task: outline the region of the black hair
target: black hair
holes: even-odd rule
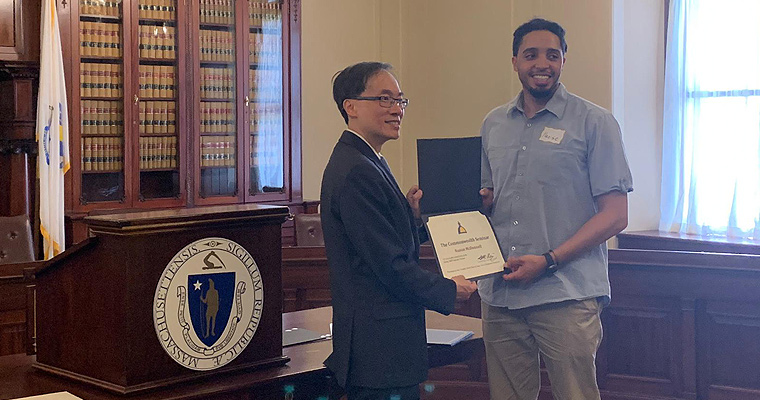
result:
[[[348,116],[343,106],[344,100],[356,97],[365,91],[368,80],[381,71],[386,71],[390,72],[392,68],[391,64],[379,62],[362,62],[349,66],[337,73],[333,78],[333,97],[340,112],[347,124],[348,122]]]
[[[556,35],[560,41],[560,46],[564,55],[567,51],[567,44],[565,38],[565,30],[558,23],[540,18],[535,18],[521,25],[514,31],[512,48],[513,56],[517,56],[519,48],[525,35],[534,31],[546,30]]]

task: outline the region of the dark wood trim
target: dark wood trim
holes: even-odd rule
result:
[[[648,230],[650,231],[623,232],[617,235],[619,249],[627,249],[662,250],[673,251],[702,252],[744,254],[760,254],[760,241],[714,236],[706,236]]]

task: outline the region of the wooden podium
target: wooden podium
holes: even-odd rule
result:
[[[240,370],[281,365],[290,361],[282,352],[281,225],[290,213],[287,207],[252,205],[232,205],[86,217],[85,221],[94,236],[59,255],[37,273],[37,368],[123,394],[129,394]],[[238,244],[249,253],[260,273],[259,284],[263,286],[263,303],[257,311],[258,323],[252,336],[245,339],[235,358],[220,368],[201,371],[186,368],[171,356],[158,336],[159,328],[154,323],[155,296],[159,282],[176,272],[168,268],[189,245],[210,238],[218,238]],[[262,293],[259,285],[249,285],[242,296]],[[183,342],[182,334],[172,340]],[[193,290],[192,284],[185,289]]]

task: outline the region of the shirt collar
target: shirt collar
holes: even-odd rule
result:
[[[545,110],[552,113],[559,119],[561,119],[564,113],[568,99],[568,93],[564,85],[560,83],[556,91],[545,107],[538,111],[537,115]],[[524,115],[523,91],[520,92],[507,106],[507,111],[511,113],[516,110]]]
[[[346,131],[350,132],[357,136],[358,137],[367,144],[367,145],[379,159],[383,158],[382,154],[376,151],[375,150],[363,136],[354,131],[350,129],[346,128]]]

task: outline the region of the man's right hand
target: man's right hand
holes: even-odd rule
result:
[[[479,192],[482,199],[482,205],[485,212],[490,214],[493,203],[494,198],[493,189],[491,188],[482,188]]]
[[[477,289],[477,283],[466,279],[463,275],[459,275],[451,278],[456,284],[456,300],[459,302],[467,301],[471,296]]]

